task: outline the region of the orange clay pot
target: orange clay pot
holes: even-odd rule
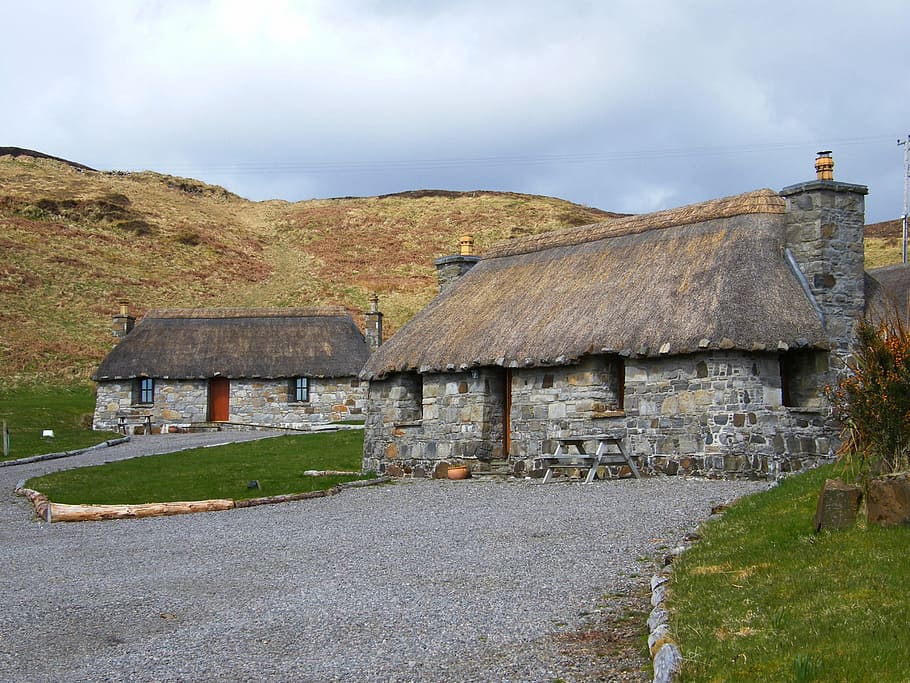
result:
[[[463,465],[461,466],[449,466],[447,473],[447,478],[451,480],[460,480],[468,478],[470,473],[469,466]]]

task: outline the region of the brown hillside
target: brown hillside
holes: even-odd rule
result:
[[[481,253],[492,242],[513,236],[604,220],[613,214],[548,197],[482,191],[467,193],[427,190],[370,198],[348,198],[290,203],[281,201],[249,202],[221,188],[194,180],[151,173],[98,172],[64,160],[21,154],[0,157],[0,384],[34,381],[82,381],[112,345],[108,322],[119,298],[130,299],[135,315],[157,307],[222,306],[305,306],[337,304],[347,307],[359,321],[371,290],[379,291],[389,333],[395,330],[435,295],[434,258],[455,252],[460,234],[474,233]]]

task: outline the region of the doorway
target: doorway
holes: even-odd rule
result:
[[[229,420],[230,406],[230,380],[223,377],[214,377],[209,380],[208,394],[209,400],[208,412],[209,414],[208,420],[212,422],[226,422]]]
[[[501,398],[502,414],[502,460],[508,460],[510,456],[511,442],[511,422],[510,418],[512,403],[512,368],[504,368],[502,375],[502,394]]]

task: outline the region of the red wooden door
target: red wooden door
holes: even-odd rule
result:
[[[227,422],[229,418],[230,400],[229,402],[230,388],[230,383],[229,379],[221,377],[216,377],[209,380],[209,421],[216,422]]]

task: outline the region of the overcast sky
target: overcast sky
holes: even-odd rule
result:
[[[371,195],[423,188],[503,190],[550,195],[613,211],[646,212],[765,187],[776,188],[812,178],[815,151],[833,149],[838,180],[868,184],[867,222],[899,217],[903,206],[904,149],[896,144],[910,132],[910,4],[906,0],[747,2],[736,1],[439,1],[123,0],[0,0],[0,93],[0,145],[26,147],[102,169],[153,170],[198,178],[256,200]]]

